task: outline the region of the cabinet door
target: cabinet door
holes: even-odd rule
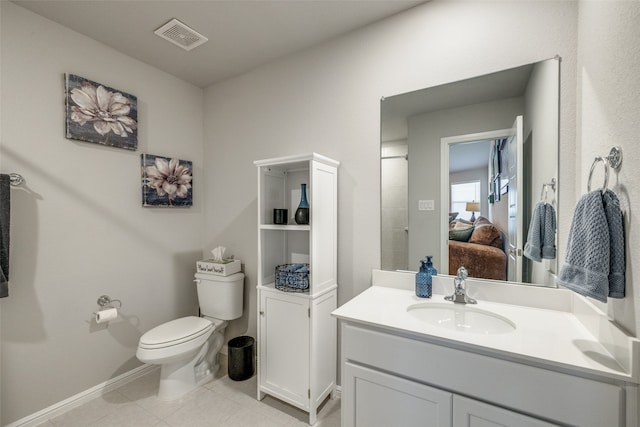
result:
[[[521,414],[481,402],[455,395],[454,398],[453,427],[559,427],[556,425]]]
[[[362,366],[346,362],[344,366],[343,378],[342,413],[343,427],[447,427],[451,427],[452,394],[441,390]]]
[[[262,318],[260,324],[262,341],[260,347],[260,383],[270,394],[308,408],[309,399],[309,300],[305,298],[295,298],[278,291],[274,292],[262,291],[260,300]]]

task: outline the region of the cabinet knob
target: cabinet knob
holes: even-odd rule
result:
[[[264,311],[260,311],[259,314],[262,316],[264,316]]]

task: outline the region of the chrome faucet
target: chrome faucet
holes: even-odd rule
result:
[[[457,271],[457,276],[454,280],[454,294],[450,296],[445,296],[445,300],[460,304],[477,304],[477,301],[466,294],[466,285],[465,281],[468,277],[468,273],[465,267],[461,266]]]

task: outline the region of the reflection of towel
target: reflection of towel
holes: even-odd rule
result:
[[[556,257],[555,235],[556,231],[556,214],[553,205],[546,203],[545,206],[545,220],[543,232],[543,236],[542,259],[555,259]]]
[[[556,280],[558,284],[568,288],[582,295],[589,296],[606,303],[607,297],[624,298],[624,235],[622,215],[618,200],[614,193],[608,190],[603,194],[599,189],[585,194],[577,204],[570,230],[567,251],[566,260]]]
[[[0,174],[0,298],[8,296],[9,264],[9,249],[10,203],[10,177],[5,174]]]
[[[556,255],[555,240],[556,223],[555,210],[552,205],[544,202],[538,202],[534,209],[527,237],[527,241],[524,248],[524,254],[527,258],[540,263],[542,259],[554,259]]]

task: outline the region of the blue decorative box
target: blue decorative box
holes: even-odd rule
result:
[[[276,266],[275,271],[275,287],[280,290],[288,292],[307,292],[309,287],[309,264],[298,263],[300,264],[285,264]]]

